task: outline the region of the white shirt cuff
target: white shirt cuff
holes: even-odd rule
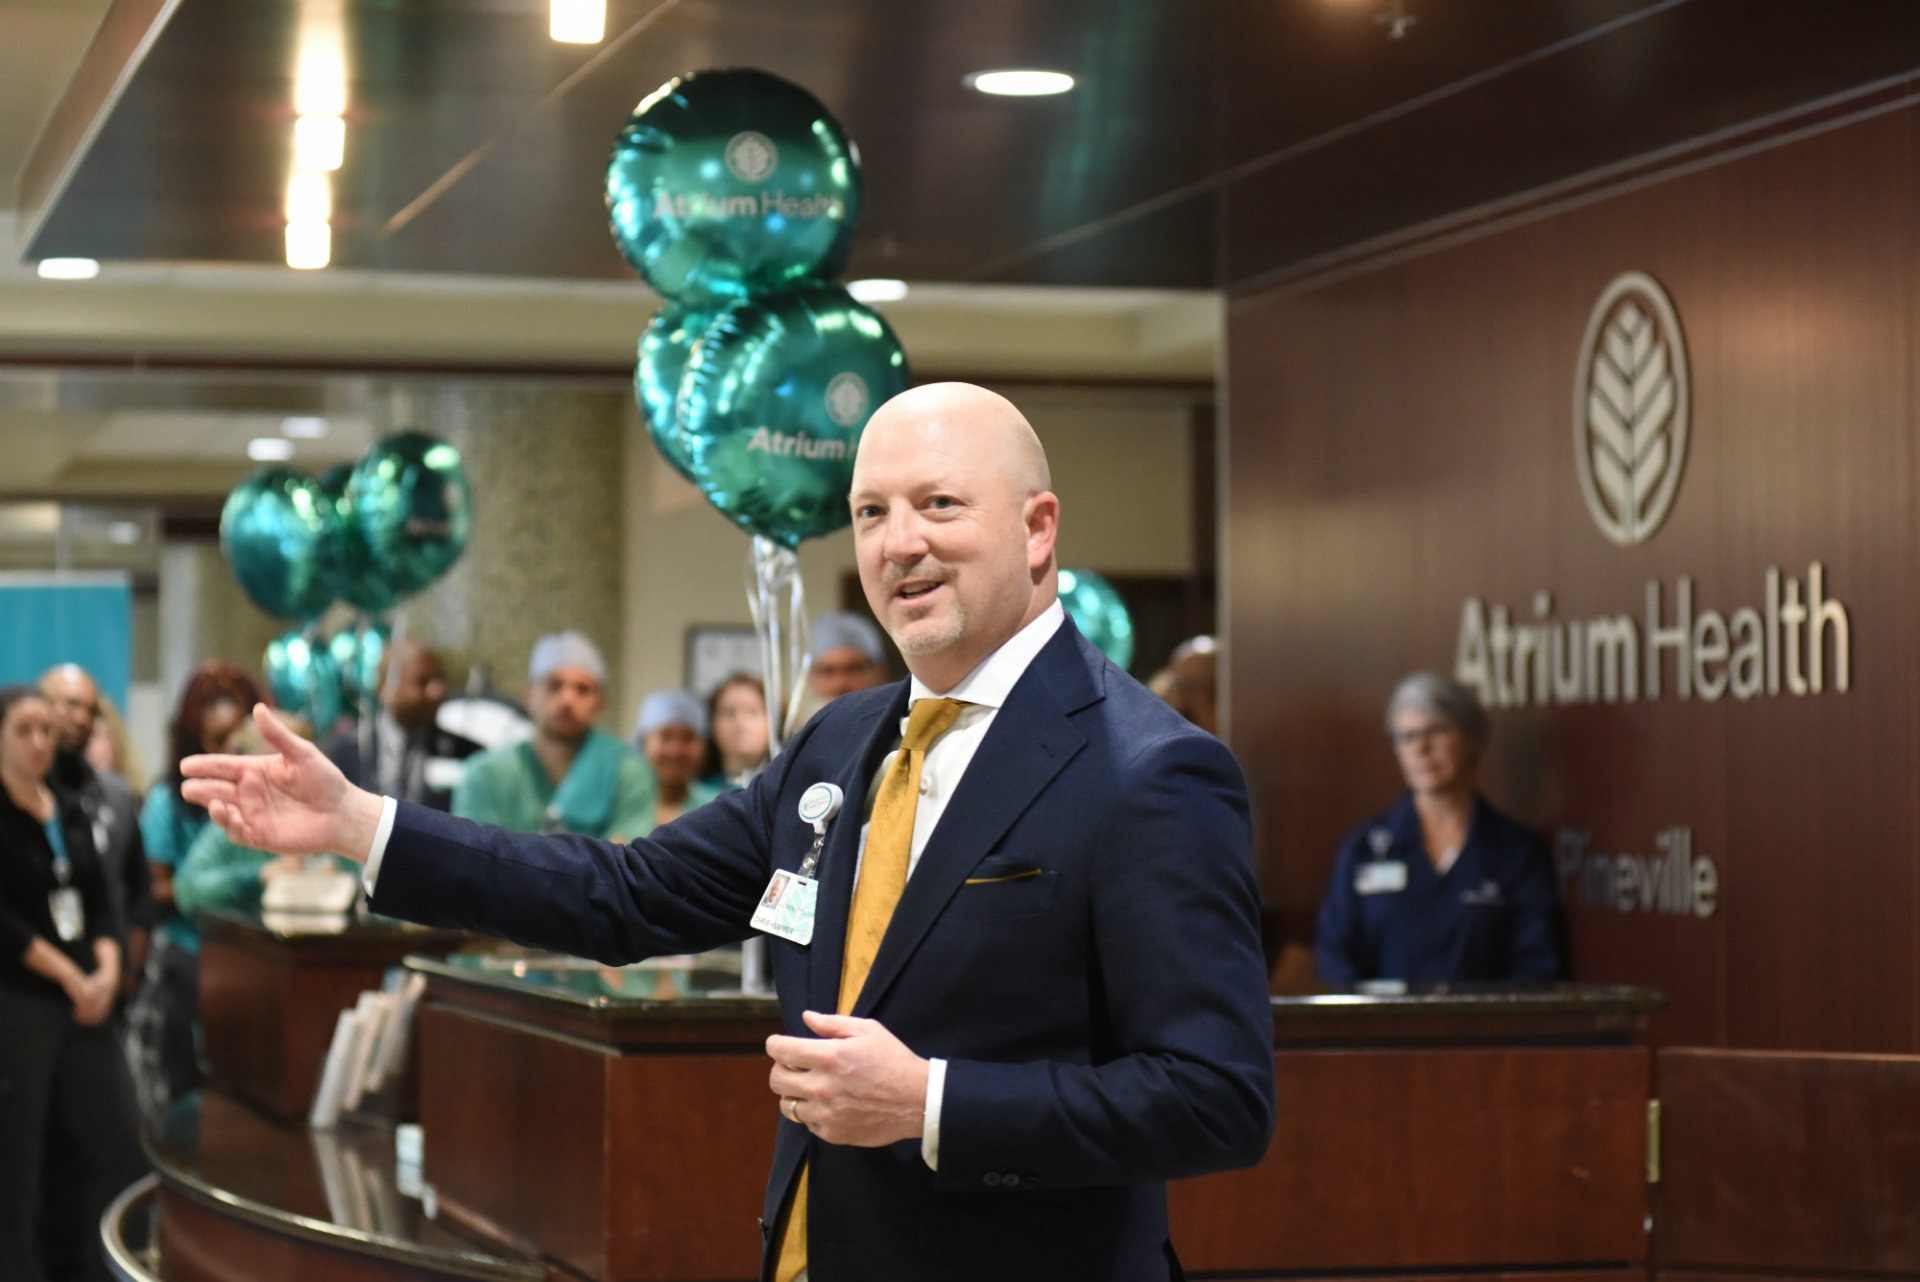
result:
[[[397,803],[393,797],[383,797],[381,816],[361,876],[361,881],[366,895],[370,897],[375,894],[378,874],[397,814]]]
[[[930,1058],[922,1135],[922,1159],[929,1168],[937,1172],[939,1155],[939,1122],[943,1099],[947,1060],[940,1058]]]

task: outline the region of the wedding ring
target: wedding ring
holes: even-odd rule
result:
[[[797,1108],[798,1100],[789,1096],[784,1101],[785,1110],[788,1120],[798,1125]]]

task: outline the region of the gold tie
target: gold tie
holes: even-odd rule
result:
[[[920,781],[926,752],[936,738],[950,728],[965,705],[961,700],[926,698],[914,702],[899,751],[877,790],[864,854],[851,905],[837,1005],[839,1013],[849,1014],[867,977],[906,882]],[[803,1165],[782,1229],[780,1253],[775,1272],[776,1282],[790,1282],[807,1266],[806,1223],[809,1170]]]

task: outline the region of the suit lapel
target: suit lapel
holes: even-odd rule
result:
[[[866,814],[866,792],[883,758],[898,743],[900,719],[905,715],[909,684],[902,682],[892,697],[852,730],[854,741],[863,746],[852,759],[853,769],[835,779],[844,794],[843,807],[838,817],[830,823],[819,869],[821,884],[816,902],[815,926],[809,961],[807,1008],[830,1013],[837,1010],[838,994],[860,837]]]
[[[868,1016],[972,869],[1086,742],[1068,715],[1103,696],[1080,648],[1085,644],[1068,619],[1029,666],[994,719],[909,878],[852,1013]]]

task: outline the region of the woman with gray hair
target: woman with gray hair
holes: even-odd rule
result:
[[[1316,954],[1321,979],[1337,984],[1380,979],[1425,983],[1456,981],[1547,981],[1561,976],[1561,958],[1552,866],[1544,840],[1491,807],[1475,790],[1474,773],[1489,736],[1488,718],[1473,694],[1451,679],[1422,671],[1405,678],[1387,703],[1386,728],[1408,790],[1393,807],[1356,828],[1341,845],[1317,921]]]

